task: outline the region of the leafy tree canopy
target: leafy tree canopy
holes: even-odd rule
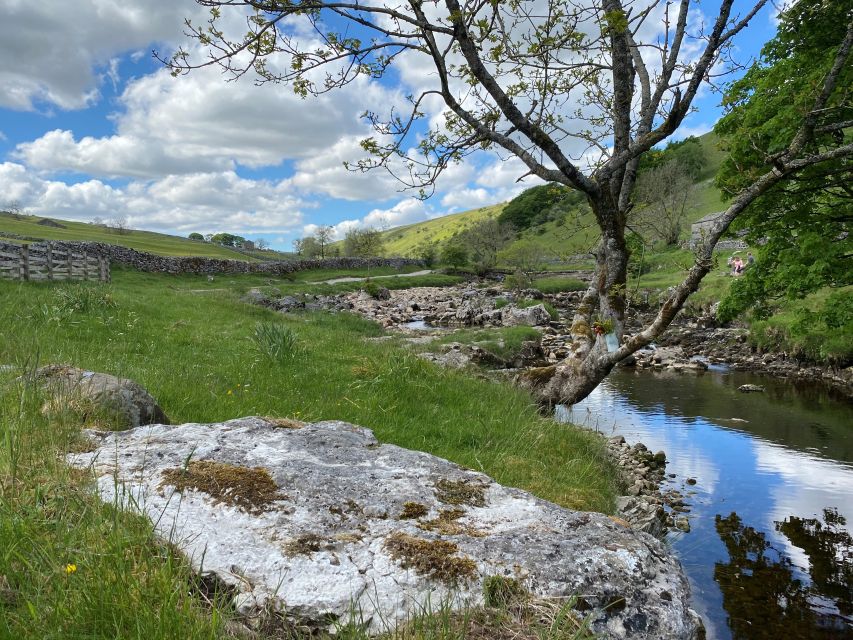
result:
[[[584,200],[583,194],[558,183],[547,183],[526,190],[509,202],[498,217],[498,221],[503,224],[509,224],[519,231],[546,221],[550,212],[559,206],[561,211],[569,206],[578,204]]]
[[[210,240],[211,242],[229,247],[236,247],[238,248],[243,246],[245,242],[245,238],[234,234],[222,232],[213,235]]]
[[[853,118],[853,65],[845,64],[839,70],[838,90],[829,94],[825,107],[814,113],[810,100],[835,62],[839,43],[844,39],[851,10],[846,0],[801,0],[781,15],[778,33],[763,49],[761,59],[742,79],[730,85],[724,99],[728,112],[715,128],[730,154],[717,175],[717,184],[728,194],[736,193],[757,176],[774,169],[777,154],[793,143],[800,134],[804,114],[815,135],[808,146],[814,154],[851,138]],[[853,284],[853,240],[849,236],[853,213],[853,165],[849,157],[842,157],[803,169],[794,180],[776,184],[753,202],[732,228],[748,229],[747,238],[753,246],[760,245],[757,264],[735,283],[718,312],[723,319],[730,319],[756,305],[757,316],[767,316],[776,298],[800,298],[822,287],[838,288]]]
[[[672,163],[684,170],[694,181],[698,179],[708,163],[707,155],[699,139],[694,136],[690,136],[680,141],[669,142],[664,149],[653,149],[643,156],[640,162],[639,171],[642,172],[661,167]]]

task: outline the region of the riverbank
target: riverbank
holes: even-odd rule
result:
[[[290,284],[263,276],[237,276],[208,283],[205,276],[167,276],[116,269],[112,286],[0,282],[2,332],[0,350],[2,394],[0,398],[0,547],[11,551],[0,558],[0,636],[40,639],[59,632],[65,637],[228,637],[229,604],[193,577],[186,564],[155,539],[148,524],[96,502],[90,493],[91,479],[62,465],[61,454],[80,447],[79,430],[88,417],[69,411],[48,417],[42,414],[44,397],[13,380],[38,364],[65,363],[134,379],[147,388],[174,422],[214,422],[250,415],[291,417],[303,421],[339,420],[370,426],[381,441],[430,452],[568,508],[614,513],[617,474],[599,438],[581,429],[562,427],[538,415],[525,393],[461,373],[435,367],[390,340],[374,341],[383,334],[381,327],[350,314],[300,312],[287,315],[238,302],[251,287],[275,287],[286,293]],[[420,640],[434,636],[413,631],[401,638]],[[346,638],[364,637],[356,629]]]

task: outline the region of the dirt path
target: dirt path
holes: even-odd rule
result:
[[[332,284],[364,281],[368,279],[367,277],[343,277],[322,281],[309,282],[306,284]],[[434,270],[423,270],[414,272],[402,274],[398,274],[379,276],[374,276],[370,278],[371,280],[404,277],[410,277],[426,275],[434,273]]]

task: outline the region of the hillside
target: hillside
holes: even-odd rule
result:
[[[140,230],[127,230],[121,234],[104,226],[58,219],[24,215],[14,215],[3,212],[0,216],[0,239],[16,242],[15,237],[5,237],[9,234],[42,240],[75,241],[90,241],[101,242],[123,246],[153,254],[169,256],[200,256],[227,259],[252,260],[257,258],[211,243],[190,240],[182,237]],[[48,220],[58,226],[38,223]]]
[[[387,255],[411,255],[416,246],[424,242],[435,243],[440,243],[444,242],[456,234],[465,230],[474,224],[482,220],[498,216],[505,205],[501,204],[485,207],[444,216],[423,222],[394,228],[383,233]]]
[[[383,232],[386,255],[410,256],[421,242],[442,243],[461,231],[486,218],[498,216],[507,203],[501,203],[490,206],[444,216],[423,222],[394,228]],[[583,207],[568,212],[564,218],[534,226],[522,232],[516,241],[529,241],[543,248],[547,255],[563,260],[572,255],[588,252],[597,242],[598,231],[591,213]],[[699,176],[694,202],[689,208],[687,219],[691,223],[707,214],[724,208],[720,193],[713,185],[713,178],[726,154],[717,147],[718,138],[710,132],[698,138],[707,159],[707,164]],[[689,232],[685,229],[685,238]]]

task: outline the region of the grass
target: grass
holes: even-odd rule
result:
[[[802,360],[846,366],[853,362],[853,323],[849,317],[849,304],[847,320],[834,327],[827,326],[815,313],[823,308],[834,290],[825,288],[799,300],[781,300],[774,314],[770,318],[751,322],[749,338],[751,344],[764,351],[782,351]],[[849,296],[853,295],[853,286],[834,291],[836,295]],[[837,301],[829,300],[830,304],[838,305]]]
[[[588,287],[586,283],[575,278],[565,277],[547,277],[538,279],[533,282],[533,287],[546,294],[553,294],[561,292],[580,291],[584,290]]]
[[[457,342],[469,345],[476,345],[504,360],[512,360],[521,352],[523,341],[539,340],[541,333],[532,327],[517,326],[515,327],[501,327],[486,329],[461,329],[445,335],[428,346],[434,350],[439,350],[441,345]]]
[[[148,522],[98,503],[89,492],[90,479],[62,464],[62,453],[78,447],[80,422],[72,413],[42,416],[43,399],[35,388],[15,378],[23,371],[48,363],[66,363],[135,379],[152,393],[174,422],[211,422],[249,415],[292,417],[307,421],[337,419],[371,427],[381,441],[434,453],[570,508],[612,510],[615,474],[594,435],[540,417],[527,395],[510,387],[473,379],[422,361],[396,345],[367,340],[382,334],[380,326],[348,314],[280,314],[238,302],[241,293],[259,282],[255,275],[217,279],[218,289],[199,295],[197,277],[147,274],[116,269],[112,286],[86,285],[99,292],[85,308],[60,306],[67,284],[0,282],[0,363],[15,367],[0,373],[0,638],[222,638],[229,610],[216,596],[208,603],[183,560],[152,537]],[[484,611],[460,614],[439,611],[416,619],[388,636],[412,640],[472,637],[472,620],[488,619],[509,628],[521,624],[514,615]],[[278,326],[298,334],[299,350],[290,358],[279,361],[257,354],[252,335],[259,322]],[[363,638],[352,628],[339,633],[340,638]],[[546,625],[542,638],[572,637],[551,634]],[[502,637],[496,627],[483,637]]]
[[[413,255],[416,247],[423,243],[442,243],[457,233],[463,231],[479,221],[498,216],[504,207],[502,203],[486,207],[443,216],[423,222],[394,228],[382,233],[386,255]]]
[[[66,228],[60,228],[36,224],[42,217],[30,216],[21,216],[17,218],[3,212],[0,216],[0,232],[10,233],[49,240],[101,242],[124,246],[140,251],[169,256],[196,256],[240,260],[251,260],[251,258],[227,248],[213,244],[170,235],[138,230],[131,230],[127,233],[115,233],[104,227],[87,223],[56,219],[52,219]],[[0,236],[0,240],[14,241]]]

